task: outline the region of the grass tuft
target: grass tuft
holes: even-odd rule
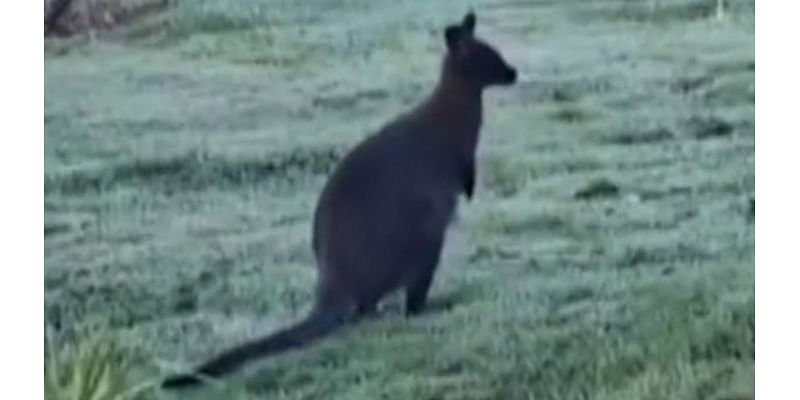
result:
[[[73,341],[55,341],[52,334],[48,332],[45,344],[45,365],[44,376],[46,400],[122,400],[135,398],[147,387],[143,386],[137,387],[131,384],[128,374],[129,365],[124,355],[114,341],[109,340],[105,335],[95,334]]]

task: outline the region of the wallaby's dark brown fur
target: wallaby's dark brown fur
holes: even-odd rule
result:
[[[316,302],[309,316],[295,325],[228,351],[198,367],[193,374],[171,377],[164,382],[163,387],[177,387],[200,383],[199,376],[218,377],[253,359],[267,356],[307,344],[347,322],[374,311],[379,300],[392,291],[402,288],[406,293],[406,314],[413,315],[423,311],[431,282],[438,264],[447,226],[455,210],[458,195],[463,193],[471,199],[475,180],[475,155],[482,115],[482,93],[485,88],[495,85],[512,85],[516,80],[516,71],[489,45],[473,36],[475,17],[470,11],[460,24],[448,26],[444,33],[447,49],[438,86],[426,102],[391,122],[358,145],[340,162],[322,191],[314,216],[312,245],[318,266],[318,285],[316,289]]]

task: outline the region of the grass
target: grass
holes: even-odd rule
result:
[[[118,347],[102,364],[125,376],[125,391],[143,387],[142,398],[276,399],[748,399],[754,397],[754,231],[750,203],[754,190],[754,31],[752,1],[727,1],[721,18],[715,0],[631,1],[379,1],[178,1],[168,10],[87,42],[79,39],[48,41],[45,64],[45,320],[56,342],[102,349],[106,339]],[[344,152],[379,125],[426,94],[437,75],[443,24],[457,20],[470,5],[478,11],[478,33],[497,45],[523,74],[516,87],[489,92],[479,154],[477,197],[462,205],[431,294],[435,311],[411,320],[403,317],[398,296],[385,300],[379,319],[351,327],[307,349],[256,364],[218,384],[187,393],[163,393],[147,385],[155,378],[183,369],[223,349],[299,318],[310,306],[315,275],[310,248],[310,215],[325,176]],[[63,344],[47,354],[70,361],[72,345]],[[102,340],[87,336],[91,326],[104,326]]]
[[[127,363],[117,345],[111,340],[97,332],[84,335],[77,341],[54,340],[48,331],[45,347],[45,368],[44,372],[45,396],[46,400],[120,400],[133,398],[153,384],[134,387],[127,379]]]

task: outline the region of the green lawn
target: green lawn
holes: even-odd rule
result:
[[[495,44],[523,75],[518,85],[488,92],[478,162],[478,182],[473,202],[463,202],[431,294],[434,310],[415,319],[405,319],[399,295],[385,300],[380,318],[343,330],[309,348],[257,363],[217,385],[178,393],[145,392],[143,398],[253,399],[749,399],[754,397],[754,229],[750,201],[754,192],[754,2],[730,0],[721,19],[716,17],[716,0],[582,0],[374,1],[183,0],[170,9],[92,41],[47,41],[45,66],[45,316],[57,343],[71,343],[100,328],[119,344],[132,385],[185,369],[225,348],[299,319],[309,308],[316,274],[310,249],[310,215],[326,175],[341,155],[367,134],[426,95],[435,83],[444,46],[440,30],[474,5],[478,18],[477,34]],[[618,191],[586,190],[602,180],[612,183]]]

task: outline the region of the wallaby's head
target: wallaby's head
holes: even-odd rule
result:
[[[444,35],[448,50],[447,59],[448,72],[457,74],[462,78],[483,87],[494,85],[512,85],[517,79],[517,71],[505,61],[498,51],[488,44],[474,36],[474,31],[476,23],[476,18],[473,12],[468,12],[460,24],[450,25],[445,28]]]

